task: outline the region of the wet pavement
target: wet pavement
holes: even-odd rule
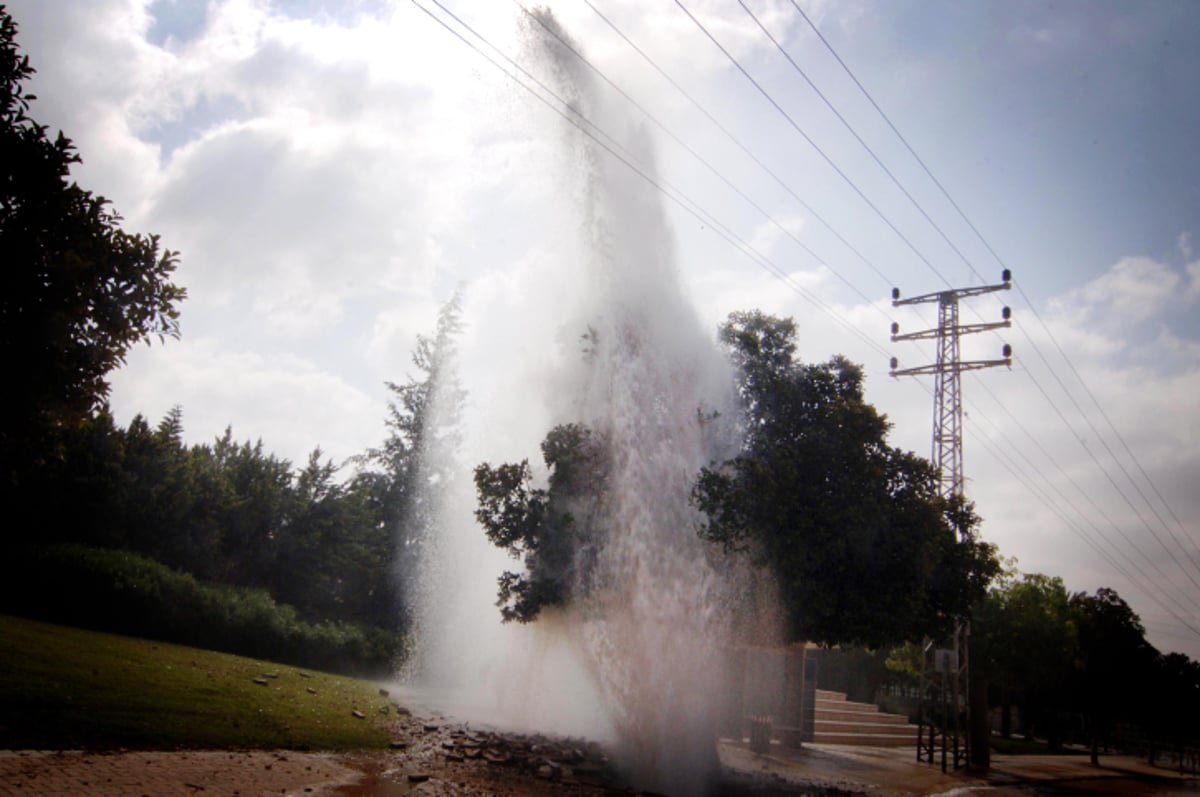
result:
[[[154,796],[244,797],[263,795],[346,797],[401,797],[405,795],[633,795],[638,793],[622,784],[601,747],[576,740],[474,729],[464,724],[406,716],[394,724],[394,749],[353,753],[299,753],[290,751],[70,752],[0,751],[0,797],[91,795],[98,797]],[[1091,767],[1086,755],[1050,756],[994,756],[989,773],[942,772],[939,766],[916,763],[913,750],[819,745],[793,749],[776,746],[766,755],[753,754],[746,743],[723,740],[719,748],[724,774],[714,793],[730,797],[773,795],[904,797],[911,795],[1048,795],[1107,795],[1200,797],[1200,780],[1126,756],[1102,756],[1100,768]]]
[[[1101,756],[1100,767],[1091,767],[1087,755],[1033,756],[993,755],[991,769],[985,773],[958,771],[942,772],[940,766],[917,762],[912,748],[875,748],[809,744],[798,750],[774,746],[768,755],[752,754],[747,745],[726,740],[721,743],[721,760],[728,770],[754,774],[763,784],[772,784],[777,793],[855,794],[900,797],[910,795],[951,795],[986,794],[1002,797],[1009,795],[1178,795],[1200,796],[1200,779],[1161,767],[1151,767],[1138,758],[1114,755]]]

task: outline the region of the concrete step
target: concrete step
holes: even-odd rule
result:
[[[814,725],[819,732],[824,727],[839,727],[843,730],[849,730],[855,727],[901,727],[908,727],[908,718],[895,714],[881,714],[868,722],[858,718],[849,718],[829,719],[817,715]]]
[[[913,726],[912,733],[903,735],[893,735],[862,733],[815,734],[813,744],[849,745],[871,747],[902,747],[911,745],[915,747],[917,739],[917,728]]]
[[[878,706],[871,704],[852,702],[843,700],[839,701],[829,700],[818,698],[815,702],[814,710],[821,711],[837,711],[860,714],[874,714],[879,712]]]
[[[814,724],[814,734],[818,739],[825,735],[852,734],[862,734],[896,736],[916,736],[916,726],[906,724],[882,723],[840,722],[823,722],[819,721]]]
[[[905,715],[891,714],[879,712],[866,712],[824,709],[818,706],[815,710],[813,715],[816,722],[891,724],[905,725],[910,722]]]
[[[838,692],[830,690],[816,689],[815,692],[815,696],[817,700],[830,700],[845,701],[847,698],[847,693],[843,692]]]

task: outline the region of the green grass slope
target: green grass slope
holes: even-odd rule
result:
[[[0,615],[0,749],[142,748],[275,748],[338,750],[384,747],[390,738],[382,723],[396,714],[374,685],[360,680],[204,650],[58,626]]]

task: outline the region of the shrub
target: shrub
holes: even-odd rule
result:
[[[0,611],[60,623],[189,645],[321,669],[358,674],[378,674],[392,669],[403,652],[403,637],[377,628],[343,622],[307,622],[292,606],[276,602],[266,591],[198,581],[195,577],[129,551],[97,548],[74,544],[18,547],[0,565]]]

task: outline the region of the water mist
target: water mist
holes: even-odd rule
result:
[[[474,411],[469,413],[455,479],[441,490],[444,498],[419,612],[416,678],[430,690],[440,687],[441,707],[469,719],[544,731],[583,735],[611,743],[637,786],[676,793],[701,793],[714,771],[716,722],[728,636],[724,581],[711,566],[687,497],[700,466],[732,453],[716,444],[702,417],[715,410],[733,417],[730,369],[679,287],[673,241],[665,222],[662,196],[653,186],[575,127],[558,121],[549,137],[557,151],[549,161],[558,174],[560,233],[547,233],[545,271],[524,263],[526,285],[545,281],[554,287],[535,302],[515,291],[513,311],[528,319],[528,335],[497,346],[493,336],[467,333],[463,340],[460,371]],[[555,425],[578,422],[602,433],[611,445],[611,496],[593,576],[567,609],[545,612],[533,625],[501,625],[495,599],[497,574],[514,563],[489,545],[474,518],[470,470],[478,461],[536,461],[540,439]],[[607,132],[645,170],[653,170],[653,141],[610,96],[600,91],[583,65],[537,22],[526,20],[527,59],[585,116]],[[490,323],[472,317],[469,300],[462,318],[470,331]],[[538,19],[557,32],[557,22],[546,13]]]

